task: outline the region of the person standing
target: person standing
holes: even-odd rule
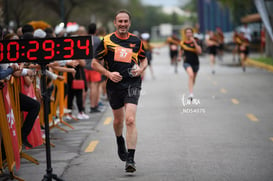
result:
[[[243,27],[240,28],[240,33],[242,33],[243,34],[245,39],[247,39],[250,43],[252,40],[252,35],[251,37],[252,33],[251,29],[247,26],[249,25],[245,23],[243,26]]]
[[[85,70],[85,74],[88,85],[90,92],[90,97],[89,95],[90,101],[90,105],[91,105],[90,109],[90,113],[92,113],[101,112],[99,108],[100,92],[100,88],[101,74],[98,72],[92,69],[91,65],[92,59],[88,59],[86,61]],[[88,27],[88,32],[91,37],[92,41],[93,49],[93,53],[92,58],[96,49],[100,43],[101,41],[99,37],[95,35],[96,33],[96,25],[95,23],[91,23]],[[86,98],[85,96],[84,99]]]
[[[193,93],[193,86],[194,86],[198,70],[199,70],[199,60],[198,55],[202,53],[202,50],[200,46],[197,42],[193,36],[193,29],[191,28],[187,28],[183,31],[185,31],[185,35],[186,37],[185,41],[181,41],[180,44],[181,48],[179,52],[179,59],[181,59],[182,55],[182,51],[184,52],[183,55],[183,59],[184,61],[183,66],[187,73],[189,77],[188,87],[189,89],[189,94],[188,98],[192,101],[194,96]]]
[[[126,172],[136,172],[134,157],[137,141],[136,116],[137,106],[140,95],[141,85],[141,75],[148,65],[142,42],[138,37],[128,32],[131,25],[131,14],[126,10],[119,10],[115,15],[114,20],[114,24],[116,31],[104,37],[96,51],[95,56],[92,62],[92,67],[99,72],[107,77],[107,94],[114,117],[113,126],[117,141],[118,151],[119,158],[123,161],[126,161],[125,168]],[[123,130],[124,118],[126,125],[126,143],[122,135]],[[100,63],[103,59],[106,65],[104,68]],[[129,151],[126,150],[125,142]]]
[[[261,45],[261,54],[263,55],[265,50],[266,40],[266,31],[264,25],[263,25],[260,33]]]

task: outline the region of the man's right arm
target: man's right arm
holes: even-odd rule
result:
[[[91,67],[95,70],[104,75],[111,80],[116,83],[122,80],[122,76],[118,73],[120,72],[111,72],[109,71],[105,68],[99,63],[99,60],[94,58],[92,62]]]
[[[93,69],[109,78],[109,74],[110,72],[99,63],[99,60],[94,58],[92,61],[91,66]]]

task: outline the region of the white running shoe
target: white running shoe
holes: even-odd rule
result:
[[[89,119],[89,116],[87,114],[83,113],[81,114],[84,119]]]
[[[66,120],[72,120],[71,116],[67,115],[63,118]]]
[[[192,93],[190,93],[188,97],[188,99],[190,99],[192,101],[194,97],[194,94]]]
[[[77,118],[78,119],[80,120],[85,119],[83,115],[81,114],[83,113],[78,113]]]

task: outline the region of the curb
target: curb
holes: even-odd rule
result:
[[[249,59],[248,57],[247,61],[247,65],[248,65],[264,69],[268,71],[273,73],[273,66],[271,65],[270,65],[256,61],[252,59]]]

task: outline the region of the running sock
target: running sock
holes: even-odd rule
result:
[[[117,138],[117,141],[118,145],[124,145],[124,139],[122,135],[120,136],[115,137]]]
[[[134,160],[135,149],[128,149],[128,158],[132,158]]]

